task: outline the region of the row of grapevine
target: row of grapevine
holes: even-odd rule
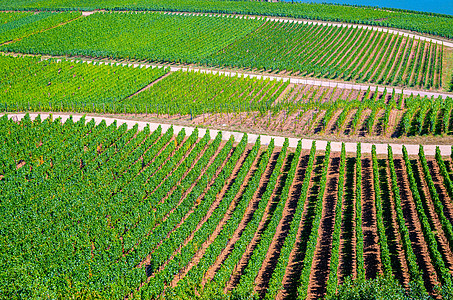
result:
[[[191,291],[199,286],[207,271],[213,264],[221,253],[246,214],[249,203],[259,188],[260,181],[269,163],[270,157],[275,147],[272,142],[262,155],[258,164],[257,169],[249,181],[245,189],[236,201],[234,210],[223,225],[220,232],[206,249],[204,254],[196,266],[190,269],[187,275],[179,282],[174,291],[178,296],[187,293],[187,290]],[[232,269],[235,265],[231,261],[231,257],[234,261],[234,257],[231,252],[222,264],[223,269],[219,270],[215,275],[214,280],[219,283],[220,287],[224,286],[229,277],[228,274],[222,275],[222,270]]]
[[[23,12],[2,12],[0,15],[1,24],[0,33],[0,44],[20,39],[29,35],[35,34],[41,31],[78,18],[81,16],[81,12],[67,12],[63,13],[49,12],[39,12],[35,13]]]
[[[283,288],[283,278],[287,269],[291,252],[295,245],[300,224],[305,205],[305,200],[307,197],[315,159],[316,149],[315,143],[313,143],[310,153],[304,179],[301,187],[300,200],[297,205],[289,230],[282,247],[278,259],[268,283],[268,287],[265,294],[265,299],[274,299],[279,291]],[[301,148],[301,143],[299,143],[286,181],[293,182],[299,159]],[[283,197],[280,201],[286,200],[290,197],[289,193],[290,186],[285,185]]]
[[[251,152],[247,157],[242,166],[232,186],[229,190],[213,213],[206,222],[203,223],[201,228],[197,230],[191,240],[186,244],[182,245],[180,250],[173,255],[163,269],[158,271],[150,280],[147,284],[147,288],[142,290],[142,294],[151,297],[156,297],[161,293],[162,293],[167,283],[170,283],[172,276],[176,275],[180,269],[186,266],[197,252],[201,246],[213,233],[217,225],[222,219],[232,203],[252,165],[256,159],[259,152],[259,147],[260,143],[258,138]],[[166,261],[156,261],[160,264],[164,263]],[[173,251],[171,251],[165,255],[173,254]],[[202,277],[196,277],[194,278],[200,280]],[[174,245],[174,247],[181,246],[181,245]],[[189,277],[191,273],[190,273],[185,276]],[[190,269],[193,273],[194,268]],[[214,200],[215,195],[212,195]]]
[[[254,146],[247,146],[247,134],[236,146],[233,139],[223,142],[220,132],[212,140],[209,132],[201,137],[197,129],[189,136],[182,130],[175,137],[172,127],[164,133],[161,127],[154,131],[123,125],[78,121],[48,118],[43,120],[26,115],[21,121],[14,121],[5,116],[0,118],[0,209],[2,229],[8,236],[0,241],[6,263],[0,274],[5,278],[3,294],[9,297],[38,298],[43,295],[55,297],[78,294],[117,299],[128,297],[155,298],[159,297],[188,298],[203,295],[273,298],[297,292],[301,299],[312,296],[313,272],[318,271],[317,250],[323,218],[333,218],[331,257],[326,257],[326,296],[329,300],[337,294],[339,281],[348,282],[342,269],[348,263],[353,278],[364,279],[366,270],[371,266],[364,258],[363,217],[369,213],[361,201],[369,191],[362,191],[363,160],[359,143],[356,155],[347,154],[343,144],[339,159],[338,185],[332,191],[327,175],[333,165],[329,145],[326,152],[317,152],[314,144],[308,157],[303,154],[301,141],[292,155],[287,139],[280,151],[273,143],[262,148],[259,138]],[[434,176],[422,147],[416,160],[410,158],[405,147],[402,156],[394,156],[389,146],[387,161],[383,165],[372,147],[372,172],[368,178],[373,180],[379,248],[384,275],[410,278],[409,286],[425,296],[438,293],[431,285],[439,278],[444,296],[450,292],[451,280],[449,266],[439,240],[444,235],[451,244],[451,228],[437,186],[440,176]],[[398,243],[402,244],[402,268],[394,268],[391,259],[390,238],[385,217],[394,216]],[[436,158],[446,192],[451,194],[450,160],[443,158],[437,148]],[[329,198],[324,195],[328,185],[328,195],[336,194],[337,203],[327,215],[323,210]],[[383,180],[388,184],[394,211],[387,213]],[[351,249],[342,246],[343,236],[351,230]],[[417,237],[427,241],[427,256],[420,252]],[[350,205],[355,215],[347,216],[345,205]],[[430,220],[431,207],[440,226]],[[408,215],[408,204],[416,215]],[[316,180],[307,202],[310,185]],[[349,217],[352,227],[343,226]],[[33,271],[24,273],[24,264]],[[407,174],[409,184],[406,189],[404,181]],[[429,274],[432,263],[436,274]],[[315,160],[318,166],[313,177]],[[350,197],[351,204],[347,204],[345,197]],[[271,265],[273,254],[277,263]],[[374,101],[370,91],[368,100]]]
[[[244,254],[250,242],[253,238],[259,226],[260,222],[262,222],[266,216],[266,210],[270,207],[273,193],[276,187],[277,179],[280,174],[286,155],[289,142],[286,138],[283,147],[280,153],[275,166],[271,174],[265,190],[258,204],[257,208],[254,212],[250,220],[240,234],[239,240],[234,244],[234,248],[228,256],[214,276],[213,281],[218,288],[224,289],[227,283],[230,279],[239,261]],[[270,155],[274,147],[274,140],[272,140],[268,150]],[[234,293],[238,293],[237,289]]]
[[[327,183],[327,174],[330,163],[330,157],[331,147],[329,142],[328,142],[323,163],[320,183],[320,187],[316,201],[316,205],[314,210],[315,214],[312,225],[312,228],[308,239],[307,246],[303,262],[303,266],[302,271],[300,277],[300,285],[297,289],[297,293],[299,298],[305,299],[308,293],[308,288],[310,276],[310,273],[313,272],[313,262],[318,239],[319,234],[322,215],[324,195]]]
[[[419,153],[419,157],[423,172],[424,177],[426,180],[431,198],[433,205],[441,224],[447,240],[451,248],[453,248],[453,230],[452,225],[446,217],[444,213],[444,207],[440,199],[430,173],[430,169],[427,162],[424,152],[423,146],[420,146]]]
[[[389,249],[388,246],[387,237],[383,220],[383,211],[381,195],[381,189],[379,179],[378,163],[376,155],[376,148],[374,144],[372,147],[372,159],[373,177],[374,183],[373,181],[375,199],[376,213],[377,226],[378,238],[378,242],[380,250],[381,257],[380,257],[383,268],[383,272],[386,277],[392,274],[392,268]]]
[[[409,273],[411,281],[420,289],[424,292],[426,292],[424,285],[421,271],[417,263],[417,259],[415,255],[412,247],[408,229],[406,225],[402,208],[402,204],[401,200],[400,191],[397,181],[398,181],[396,173],[392,148],[388,145],[388,162],[390,170],[392,194],[394,201],[396,211],[396,215],[399,231],[401,238]]]
[[[245,2],[216,0],[205,2],[182,0],[167,2],[163,2],[159,0],[154,0],[145,2],[123,1],[118,0],[112,1],[93,2],[85,0],[78,0],[73,2],[48,0],[37,2],[30,0],[21,1],[5,0],[0,7],[4,10],[57,10],[61,11],[76,10],[82,10],[91,11],[104,9],[114,11],[155,11],[211,13],[257,15],[288,17],[339,22],[347,22],[357,24],[364,24],[399,28],[452,38],[451,23],[451,16],[446,14],[437,14],[428,12],[412,11],[391,8],[379,9],[375,7],[322,4],[316,3],[289,2],[269,3],[259,3],[252,1]]]
[[[451,286],[451,278],[447,268],[446,267],[441,254],[438,249],[438,244],[436,240],[435,235],[432,230],[423,206],[421,198],[418,190],[418,186],[415,180],[411,164],[406,148],[403,145],[403,157],[404,159],[413,199],[415,203],[417,212],[421,225],[424,237],[427,242],[428,247],[430,256],[434,266],[442,283],[448,286]]]
[[[332,297],[336,294],[338,283],[338,272],[340,253],[340,238],[341,234],[342,214],[343,214],[342,210],[344,197],[345,176],[346,168],[346,154],[345,145],[346,144],[342,143],[341,154],[340,159],[339,176],[337,194],[337,202],[335,208],[335,214],[334,229],[333,234],[331,256],[326,290],[326,294],[328,297]]]

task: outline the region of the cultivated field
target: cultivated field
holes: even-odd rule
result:
[[[293,22],[272,21],[262,18],[240,18],[228,16],[166,14],[158,13],[123,13],[97,13],[78,19],[63,26],[59,26],[3,46],[0,49],[7,52],[120,59],[130,59],[142,61],[200,64],[217,67],[233,67],[310,77],[318,77],[348,81],[373,83],[397,86],[404,86],[438,90],[450,85],[442,82],[445,73],[450,77],[451,69],[443,69],[445,57],[442,43],[427,42],[391,33],[355,27],[343,27]]]
[[[311,299],[334,294],[338,285],[348,278],[374,278],[380,274],[393,275],[406,288],[411,281],[430,294],[438,294],[436,284],[450,285],[450,274],[453,270],[452,191],[452,158],[439,156],[426,158],[421,148],[419,157],[399,156],[378,157],[374,155],[347,155],[343,152],[317,152],[314,144],[311,151],[282,147],[249,145],[246,137],[241,141],[222,141],[220,134],[212,140],[209,134],[199,138],[197,130],[188,137],[183,131],[174,137],[171,129],[165,133],[121,126],[68,121],[63,124],[56,120],[24,119],[17,124],[3,116],[1,123],[1,178],[2,228],[8,230],[8,240],[2,255],[4,261],[2,295],[33,298],[44,293],[52,297],[78,295],[118,298],[140,295],[153,298],[164,295],[173,298],[186,299],[207,291],[226,292],[242,295],[255,294],[266,299],[299,297]],[[25,267],[33,272],[24,272]]]
[[[452,16],[350,6],[207,0],[88,1],[84,0],[3,0],[0,10],[0,93],[0,299],[369,299],[451,299],[453,294],[453,156],[449,156],[453,132],[453,69]],[[103,118],[101,123],[70,118],[64,122],[51,116],[53,112],[91,114]],[[154,122],[155,127],[128,126],[117,117]],[[27,112],[50,113],[49,119],[31,119]],[[214,133],[194,126],[226,130]],[[377,25],[400,28],[396,30],[372,27]],[[116,118],[111,126],[105,116]],[[23,113],[8,118],[8,113]]]

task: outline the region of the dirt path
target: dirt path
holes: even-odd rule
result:
[[[274,202],[276,198],[280,196],[283,188],[284,182],[287,176],[287,170],[285,170],[285,166],[289,166],[288,161],[288,157],[286,157],[283,163],[281,171],[277,179],[277,183],[275,188],[270,198],[270,200],[265,210],[265,212],[254,236],[250,242],[245,252],[236,266],[233,272],[233,275],[230,279],[225,288],[225,292],[226,292],[232,289],[238,284],[243,272],[247,265],[249,260],[252,255],[254,250],[261,239],[261,235],[270,220],[269,219],[275,208],[278,202]]]
[[[327,285],[326,278],[328,278],[332,245],[332,241],[335,222],[335,209],[338,198],[338,187],[340,160],[340,153],[335,153],[331,155],[331,161],[328,169],[326,185],[326,189],[323,201],[322,219],[320,225],[320,231],[312,265],[312,269],[310,273],[310,282],[308,288],[308,292],[307,299],[317,299],[321,298],[325,295]]]
[[[182,125],[174,125],[166,123],[158,123],[123,119],[116,117],[109,117],[68,113],[55,112],[50,114],[55,118],[60,117],[63,123],[72,116],[74,122],[78,121],[82,116],[86,116],[86,123],[93,119],[98,124],[104,120],[107,125],[111,125],[116,119],[118,127],[124,123],[131,127],[138,123],[139,131],[148,125],[151,131],[156,130],[160,125],[164,134],[172,125],[176,136],[184,127],[187,135],[191,134],[195,127]],[[256,139],[260,136],[262,145],[268,145],[273,138],[277,147],[282,147],[285,139],[283,136],[278,136],[260,135],[248,133],[248,143],[255,143]],[[450,156],[452,152],[451,145],[429,145],[424,145],[425,156],[434,156],[436,147],[439,146],[442,156]],[[402,154],[402,146],[405,145],[409,155],[418,155],[419,148],[419,144],[400,144],[390,143],[394,154],[398,155]],[[236,141],[240,141],[245,133],[212,129],[209,129],[212,138],[220,131],[222,134],[222,139],[227,140],[233,137]],[[376,150],[377,154],[387,154],[387,144],[377,143],[368,143],[362,142],[362,153],[371,153],[372,144],[376,145]],[[288,138],[290,148],[296,148],[299,141],[302,140],[302,149],[306,150],[310,150],[312,145],[313,139],[308,139]],[[356,153],[357,143],[353,142],[345,142],[346,152],[351,153]],[[327,144],[327,140],[316,140],[316,146],[318,151],[325,151]],[[332,152],[337,152],[341,151],[341,146],[342,142],[332,141],[331,144]],[[49,117],[50,113],[29,113],[30,117],[33,121],[39,114],[43,120]],[[18,120],[22,119],[26,115],[23,113],[17,113],[13,114],[8,114],[10,118],[14,118]],[[202,136],[206,133],[206,129],[199,127],[199,135]],[[4,115],[0,113],[0,117]]]
[[[324,156],[317,156],[314,163],[313,172],[312,172],[309,185],[307,198],[305,199],[304,211],[298,227],[298,231],[295,246],[290,253],[289,260],[282,283],[284,289],[277,294],[277,299],[290,299],[296,297],[297,289],[300,279],[300,273],[301,273],[309,236],[312,229],[312,225],[315,212],[317,197],[320,186],[319,185],[323,164]],[[300,178],[299,185],[301,186],[303,178]]]
[[[233,249],[236,242],[240,239],[241,235],[248,223],[251,219],[255,211],[258,207],[258,202],[261,201],[261,198],[266,188],[273,170],[275,166],[278,156],[275,151],[271,156],[271,158],[264,173],[260,180],[259,187],[255,193],[253,197],[249,202],[244,215],[240,223],[225,247],[217,258],[215,262],[206,272],[201,283],[203,287],[206,282],[211,280],[214,276]]]
[[[356,159],[353,157],[348,157],[346,163],[344,202],[342,209],[342,220],[340,242],[339,269],[339,285],[343,282],[346,277],[351,276],[355,279],[357,277],[356,270],[356,256],[355,251],[356,247],[355,226],[354,218],[356,214],[355,207],[356,203],[355,194],[356,186],[355,169]]]
[[[409,231],[409,235],[414,253],[417,258],[417,263],[423,273],[423,279],[428,292],[433,293],[435,285],[439,283],[436,272],[430,258],[426,242],[423,235],[420,222],[416,212],[416,208],[409,185],[408,176],[405,168],[404,159],[400,156],[394,156],[395,169],[397,177],[400,192],[403,214],[406,221],[406,225]]]
[[[281,249],[283,245],[292,221],[294,212],[299,201],[300,191],[308,162],[309,158],[309,151],[302,151],[300,160],[293,183],[289,190],[289,196],[284,209],[280,222],[277,227],[276,231],[262,266],[255,281],[256,285],[255,290],[259,295],[263,296],[265,292],[280,254]],[[293,157],[293,159],[298,159],[297,157]]]
[[[364,249],[363,256],[364,254],[365,275],[367,279],[371,279],[382,273],[380,257],[380,250],[378,242],[377,224],[376,215],[376,210],[374,198],[374,185],[372,175],[373,174],[372,169],[371,158],[367,155],[363,155],[362,160],[362,213],[362,226],[364,242]]]
[[[169,72],[158,78],[143,88],[137,91],[131,95],[127,97],[126,98],[126,99],[130,99],[139,94],[150,88],[156,84],[172,74],[173,73]]]

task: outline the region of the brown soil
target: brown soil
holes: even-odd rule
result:
[[[386,48],[381,50],[374,63],[370,66],[370,70],[373,70],[370,78],[374,78],[374,77],[378,71],[379,67],[382,64],[386,64],[387,66],[388,62],[389,62],[393,60],[392,56],[387,57],[387,59],[386,58],[387,53],[391,52],[394,48],[394,41],[400,36],[394,35],[389,35],[390,39],[389,45],[387,48],[384,43],[384,48]],[[386,59],[387,61],[383,61]],[[382,68],[385,69],[385,68],[386,67]]]
[[[406,68],[404,71],[402,78],[403,81],[405,81],[408,76],[410,80],[410,78],[412,74],[408,74],[408,70],[409,70],[411,64],[416,62],[416,57],[418,56],[418,52],[414,52],[418,49],[418,41],[414,41],[412,48],[409,50],[411,51],[407,62]],[[402,69],[401,71],[403,71]]]
[[[366,121],[370,115],[371,114],[371,110],[369,109],[367,109],[362,111],[362,114],[357,124],[356,133],[357,135],[362,137],[367,135]]]
[[[436,190],[441,201],[444,207],[444,213],[446,218],[453,224],[453,204],[451,199],[448,194],[448,193],[444,184],[443,177],[440,172],[439,166],[436,159],[427,158],[427,161],[431,176],[435,186]]]
[[[355,251],[356,247],[355,227],[354,220],[356,212],[355,208],[356,202],[355,196],[356,184],[355,168],[356,160],[354,157],[348,157],[346,163],[345,183],[344,200],[342,210],[342,220],[340,242],[340,252],[339,257],[338,280],[340,285],[349,275],[356,279],[356,255]]]
[[[289,190],[289,193],[281,219],[268,251],[255,281],[255,290],[259,295],[264,296],[270,279],[279,257],[281,249],[289,230],[291,222],[293,221],[294,212],[297,206],[298,201],[299,201],[301,185],[305,176],[305,171],[308,163],[309,155],[309,151],[302,151],[299,163],[294,180]],[[298,159],[300,158],[294,157],[292,159]]]
[[[404,44],[404,40],[406,40],[402,37],[398,37],[397,44],[398,46],[394,48],[393,52],[390,56],[394,59],[389,59],[388,63],[387,64],[383,69],[381,73],[378,77],[378,81],[382,78],[385,83],[388,74],[392,74],[393,71],[399,58],[403,53],[402,48]],[[386,71],[389,67],[390,63],[391,64],[390,68],[387,73]]]
[[[287,267],[282,282],[283,286],[283,290],[278,293],[277,299],[288,298],[292,298],[296,297],[297,291],[297,287],[299,284],[301,271],[302,271],[308,239],[311,231],[315,210],[319,188],[319,182],[321,178],[323,156],[317,156],[312,174],[310,178],[308,193],[304,203],[304,209],[301,220],[299,220],[295,244],[290,254]],[[299,184],[302,185],[302,179]],[[300,187],[298,187],[299,192],[300,194]]]
[[[242,196],[248,183],[257,169],[258,167],[257,163],[260,155],[257,155],[242,184],[238,192],[232,202],[226,213],[213,232],[209,237],[199,248],[199,249],[188,265],[182,268],[178,274],[176,274],[171,283],[170,286],[175,287],[180,280],[185,277],[185,276],[193,267],[197,265],[203,256],[206,250],[209,246],[221,232],[223,226],[229,219],[236,206],[237,202]]]
[[[365,267],[365,275],[367,279],[376,278],[377,275],[382,273],[380,257],[380,250],[378,242],[377,225],[374,189],[373,174],[370,155],[364,155],[362,159],[362,213],[362,225],[364,244],[364,250],[363,254]]]
[[[337,132],[338,135],[344,135],[348,136],[352,134],[352,122],[354,117],[357,112],[357,109],[350,109],[345,119],[344,123],[340,129]]]
[[[259,187],[256,191],[252,198],[249,202],[244,215],[240,223],[225,247],[217,258],[215,262],[207,271],[202,281],[202,286],[204,286],[206,282],[210,281],[215,275],[229,255],[234,248],[235,244],[240,238],[245,228],[251,219],[257,208],[262,196],[266,189],[271,175],[275,166],[278,155],[275,151],[271,156],[271,158],[263,175],[260,180]]]
[[[412,50],[408,48],[411,42],[411,39],[407,38],[405,38],[402,44],[404,48],[405,49],[399,50],[401,58],[401,60],[400,61],[396,61],[391,72],[395,72],[394,80],[391,82],[390,83],[387,75],[386,78],[385,83],[388,84],[393,84],[398,77],[400,72],[404,72],[406,70],[402,70],[402,69],[404,62],[404,58],[407,52]],[[389,72],[389,74],[393,74],[391,73]]]
[[[425,43],[423,47],[421,55],[423,55],[421,60],[420,61],[420,66],[417,74],[415,74],[415,66],[414,69],[414,74],[412,77],[412,79],[414,86],[419,86],[420,84],[419,85],[422,76],[426,74],[422,74],[422,69],[428,58],[429,58],[427,54],[428,54],[429,48],[429,43]],[[428,72],[428,70],[424,71],[427,72]]]
[[[318,239],[311,270],[307,299],[318,299],[323,297],[326,292],[326,279],[329,275],[330,260],[331,254],[333,233],[335,222],[335,210],[338,199],[338,187],[340,160],[340,153],[336,152],[337,153],[332,153],[331,162],[328,170],[325,193],[323,201],[323,209],[321,222],[318,231]]]
[[[390,112],[388,126],[386,133],[385,132],[384,136],[389,137],[396,136],[398,133],[398,128],[402,115],[403,114],[399,112],[401,111],[393,110]]]
[[[421,163],[418,159],[416,165],[413,165],[414,174],[417,179],[417,172],[419,177],[420,181],[418,182],[422,188],[422,191],[420,191],[420,197],[425,200],[426,205],[425,208],[425,212],[430,222],[434,228],[436,232],[436,239],[439,247],[439,251],[442,255],[444,259],[445,265],[451,270],[453,270],[453,255],[450,248],[438,216],[435,210],[432,198],[422,169]],[[441,196],[439,193],[439,199]]]
[[[342,109],[338,109],[332,116],[332,117],[326,126],[325,131],[325,133],[330,134],[334,134],[336,129],[335,124],[339,116],[342,112],[343,111]]]
[[[174,228],[167,234],[166,239],[174,231],[182,225],[189,216],[194,210],[197,204],[198,200],[202,199],[206,193],[211,187],[217,177],[227,162],[233,152],[233,149],[227,156],[227,157],[222,163],[214,175],[210,180],[208,185],[189,211]],[[192,190],[204,174],[208,166],[211,165],[218,153],[217,151],[206,167],[202,171],[197,179],[187,191],[185,191],[177,205],[163,218],[161,222],[164,222],[169,216],[183,201]],[[187,238],[183,245],[185,245],[192,239],[194,234],[210,216],[215,208],[217,207],[220,200],[217,198],[202,220],[197,226],[193,233]],[[242,164],[246,157],[246,152],[239,159],[237,164],[230,177],[227,181],[224,189],[229,187],[237,174],[237,170]],[[155,250],[159,248],[163,240],[148,254],[148,255],[139,265],[138,267],[148,264],[152,254]],[[147,235],[151,234],[153,229],[159,224],[156,224],[148,233]],[[218,150],[219,152],[221,147],[220,146]],[[138,244],[142,241],[140,240],[137,244]]]
[[[386,196],[382,197],[383,211],[384,219],[387,216],[386,224],[391,224],[391,226],[387,226],[387,230],[388,244],[391,255],[392,264],[395,276],[405,288],[409,287],[410,276],[400,234],[399,232],[395,206],[395,202],[391,188],[392,185],[388,159],[386,159],[379,163],[385,164],[385,178],[383,175],[380,179],[383,184],[381,188],[387,192]],[[385,182],[382,181],[383,179],[387,181]]]
[[[125,98],[128,99],[129,99],[147,90],[156,84],[172,74],[173,73],[169,72],[158,78],[143,88],[137,91],[131,95]]]
[[[433,293],[435,285],[439,283],[436,272],[430,258],[426,242],[423,235],[420,222],[417,213],[416,208],[408,179],[404,161],[401,156],[395,155],[394,160],[401,200],[403,214],[406,221],[406,225],[409,231],[409,235],[414,253],[417,258],[417,263],[423,274],[423,279],[428,292]]]
[[[368,72],[377,59],[379,57],[379,53],[383,51],[383,49],[380,49],[379,45],[384,39],[383,45],[384,45],[386,40],[387,40],[390,35],[388,35],[384,33],[383,32],[379,40],[376,45],[378,46],[373,49],[369,49],[372,51],[367,53],[369,55],[364,55],[366,61],[361,68],[357,73],[358,74],[360,74],[362,72]],[[374,59],[375,59],[373,62],[371,61],[376,52],[378,53]],[[368,69],[364,69],[368,67]]]
[[[356,35],[358,34],[358,36],[353,38],[352,40],[354,44],[348,47],[347,46],[347,51],[344,51],[342,56],[340,57],[337,56],[337,59],[331,61],[337,61],[338,63],[342,61],[345,57],[351,57],[351,51],[358,49],[355,47],[359,47],[361,46],[356,43],[357,39],[358,41],[362,41],[363,37],[367,34],[367,31],[365,30],[358,29]],[[337,66],[337,64],[336,64],[333,66]]]
[[[283,188],[284,182],[283,183],[285,164],[289,163],[288,162],[286,157],[282,166],[281,171],[277,179],[277,183],[271,196],[257,230],[254,236],[250,242],[244,254],[236,266],[230,279],[225,288],[224,292],[231,290],[238,284],[243,271],[247,266],[249,260],[252,255],[254,250],[260,241],[262,233],[270,220],[270,217],[273,212],[273,208],[277,204],[273,201],[277,198],[277,191],[279,191]]]

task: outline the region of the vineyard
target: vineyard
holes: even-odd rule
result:
[[[7,10],[58,10],[62,11],[75,10],[81,10],[90,11],[104,9],[113,11],[117,10],[156,11],[172,11],[239,14],[303,18],[304,19],[322,20],[374,25],[399,28],[451,38],[453,37],[452,25],[453,19],[450,15],[444,15],[394,9],[389,8],[381,9],[369,7],[317,4],[313,3],[291,3],[283,2],[259,3],[263,1],[241,1],[211,0],[207,1],[191,0],[150,0],[142,1],[106,0],[99,0],[95,2],[88,0],[43,0],[38,2],[34,0],[3,0],[0,5],[0,9]]]
[[[43,111],[57,111],[122,114],[162,119],[179,120],[188,124],[233,127],[237,129],[289,134],[296,137],[309,135],[336,136],[378,136],[392,138],[429,135],[445,136],[453,133],[452,97],[435,98],[398,94],[393,90],[381,92],[371,88],[364,91],[296,84],[292,84],[287,81],[253,78],[240,75],[232,76],[181,71],[171,72],[167,69],[125,66],[107,64],[49,60],[31,57],[0,56],[0,79],[0,112]]]
[[[308,299],[342,300],[359,299],[453,299],[453,153],[453,53],[453,16],[400,10],[321,4],[231,0],[1,0],[0,11],[0,299],[227,299]]]
[[[235,39],[243,36],[253,31],[264,22],[260,20],[242,19],[227,17],[220,18],[199,16],[168,15],[159,13],[98,13],[79,19],[66,25],[27,38],[15,43],[3,46],[3,50],[24,53],[62,55],[121,58],[154,61],[165,61],[189,63],[197,61],[225,47]]]
[[[268,22],[252,34],[242,38],[207,60],[208,65],[244,67],[255,69],[262,69],[272,71],[284,71],[302,76],[315,77],[382,84],[438,89],[442,84],[442,66],[443,60],[442,45],[434,44],[407,38],[393,34],[360,28],[291,23]]]
[[[76,105],[83,106],[106,103],[115,103],[133,94],[140,89],[166,74],[167,70],[155,68],[138,68],[118,66],[113,64],[109,65],[97,65],[78,62],[47,60],[42,60],[38,57],[23,57],[17,58],[10,56],[0,56],[0,102],[3,109],[7,111],[19,107],[40,110],[50,110],[63,103],[67,104],[65,109],[73,109]]]
[[[16,40],[52,27],[54,27],[77,18],[81,16],[81,14],[77,12],[60,13],[44,12],[35,13],[27,12],[18,12],[10,13],[0,12],[0,44]]]
[[[329,151],[319,152],[314,143],[311,150],[289,149],[287,140],[282,147],[247,144],[247,135],[240,141],[223,141],[221,134],[198,136],[198,129],[186,136],[184,129],[174,136],[172,128],[167,131],[132,128],[122,125],[69,120],[62,124],[59,119],[32,120],[27,116],[18,123],[4,117],[0,118],[0,188],[2,231],[9,233],[1,237],[1,294],[8,298],[37,298],[44,295],[54,298],[64,298],[70,295],[116,299],[132,297],[187,299],[207,293],[216,293],[217,297],[254,295],[266,299],[333,297],[339,284],[354,278],[372,279],[381,275],[392,276],[405,288],[416,288],[418,294],[446,295],[450,292],[453,267],[453,212],[452,157],[425,157],[422,146],[417,157],[393,155],[390,147],[387,156],[361,154],[359,143],[357,155]]]
[[[258,19],[201,15],[175,15],[159,13],[124,13],[96,13],[69,23],[25,38],[19,41],[2,46],[2,51],[32,54],[45,54],[61,56],[78,56],[160,62],[195,64],[201,64],[213,67],[231,67],[306,77],[312,77],[396,86],[413,87],[429,90],[449,89],[449,77],[452,70],[442,67],[451,50],[441,44],[385,32],[355,27],[343,27],[293,22],[283,22]]]

